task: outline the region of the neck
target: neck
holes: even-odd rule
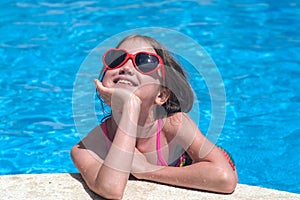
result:
[[[137,139],[141,138],[142,139],[148,138],[152,136],[154,134],[156,134],[157,125],[156,114],[155,106],[151,106],[150,108],[141,108],[141,113],[140,111],[139,118],[137,128],[138,137]],[[108,124],[107,124],[110,130],[114,133],[113,136],[116,132],[118,127],[118,122],[114,120],[119,118],[113,118],[119,116],[113,116],[108,120]]]

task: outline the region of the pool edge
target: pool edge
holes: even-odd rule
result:
[[[70,200],[75,199],[85,200],[96,199],[102,199],[89,190],[79,174],[75,173],[61,173],[59,174],[32,174],[6,175],[0,176],[0,199],[40,199],[44,200],[61,199],[66,199]],[[227,195],[218,194],[186,189],[142,181],[136,181],[130,180],[127,185],[123,199],[201,199],[220,199],[218,200],[227,199],[229,200],[234,199],[274,199],[275,196],[278,199],[300,199],[300,194],[293,193],[271,189],[263,188],[255,186],[251,186],[242,184],[238,184],[236,190],[233,194]]]

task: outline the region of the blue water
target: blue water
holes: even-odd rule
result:
[[[241,183],[300,193],[300,77],[300,1],[249,0],[223,1],[154,1],[147,3],[138,0],[134,1],[121,0],[112,2],[91,1],[15,1],[1,0],[0,5],[0,122],[0,174],[71,172],[77,172],[69,157],[69,150],[80,138],[74,123],[72,111],[72,98],[73,84],[81,64],[89,53],[102,41],[115,34],[135,28],[153,26],[173,29],[192,38],[202,45],[214,60],[224,81],[226,92],[226,119],[223,131],[217,143],[230,151],[235,160]],[[205,134],[210,118],[208,91],[200,84],[193,84],[203,104],[201,112],[203,116],[200,127]]]

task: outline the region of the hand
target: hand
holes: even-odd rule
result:
[[[111,108],[112,112],[112,116],[115,122],[117,123],[118,129],[122,130],[125,133],[131,136],[136,137],[141,104],[141,100],[134,94],[134,92],[128,89],[120,88],[109,88],[104,86],[99,80],[95,80],[96,87],[99,93],[104,100]]]
[[[112,110],[119,110],[123,111],[123,108],[126,104],[127,108],[133,108],[134,110],[139,109],[140,103],[141,105],[141,100],[133,93],[135,92],[128,89],[118,88],[108,88],[102,85],[104,84],[97,79],[94,80],[97,89],[102,98],[103,98],[104,102],[112,108]]]
[[[135,149],[134,157],[133,159],[131,172],[133,176],[134,176],[138,179],[147,179],[147,176],[152,172],[160,169],[164,166],[158,166],[150,163],[147,159],[145,155],[140,152],[136,147]]]
[[[103,87],[102,81],[101,83],[98,79],[94,79],[94,82],[96,86],[96,88],[102,98],[107,105],[111,106],[111,96],[113,92],[114,89],[112,88],[108,88],[104,86]]]

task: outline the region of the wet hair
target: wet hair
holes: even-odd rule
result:
[[[158,116],[162,116],[166,111],[167,117],[171,115],[178,112],[188,112],[191,110],[194,100],[194,96],[193,91],[191,87],[181,66],[174,58],[164,46],[154,39],[148,36],[134,34],[126,37],[118,44],[116,48],[117,48],[123,43],[129,40],[136,39],[140,39],[148,43],[162,59],[164,64],[165,76],[165,80],[163,84],[162,82],[162,87],[166,88],[170,94],[168,100],[162,105],[165,111],[161,112],[162,108],[157,110]],[[102,76],[100,73],[100,77],[103,77],[106,72],[102,71]]]

